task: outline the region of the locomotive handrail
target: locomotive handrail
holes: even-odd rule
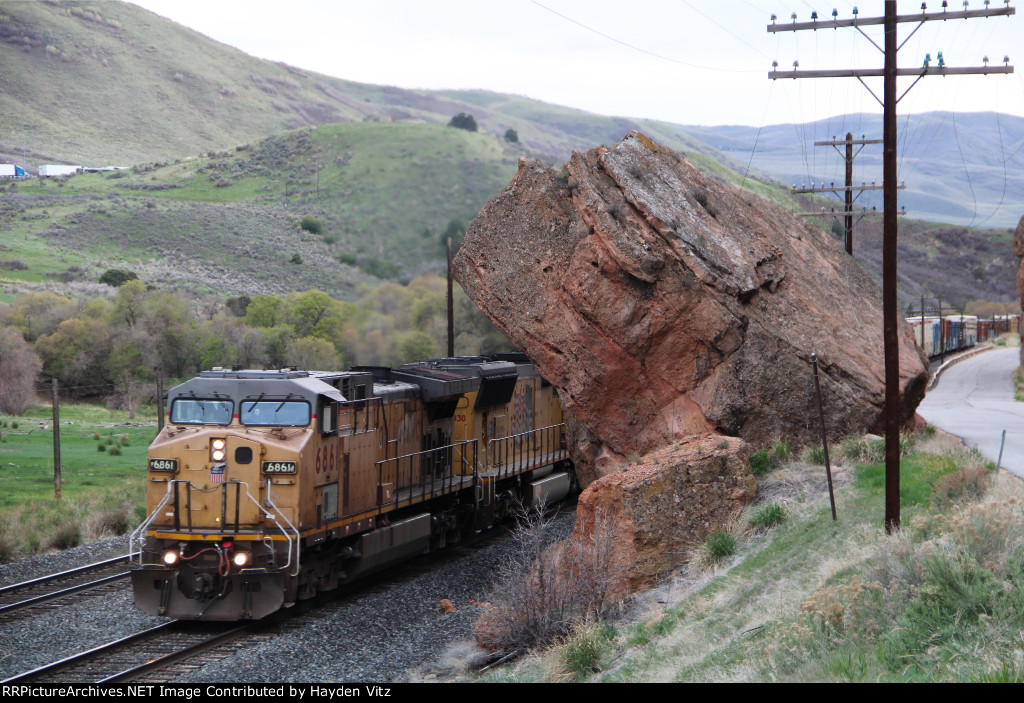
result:
[[[413,487],[420,487],[419,501],[434,497],[439,493],[448,493],[454,488],[455,476],[453,458],[455,454],[473,469],[473,483],[477,474],[477,442],[475,438],[421,451],[384,459],[376,462],[378,488],[385,485],[385,465],[394,464],[394,488],[392,496],[386,501],[382,493],[378,497],[378,505],[396,508],[403,504],[410,505],[414,502]],[[421,463],[419,480],[414,480],[414,460],[440,456],[445,457],[445,453],[449,455],[442,465],[444,470],[439,474],[427,471]],[[470,444],[474,446],[474,461],[469,461],[461,449]],[[402,490],[409,490],[409,495],[403,498],[399,495]],[[403,471],[403,461],[408,466],[407,471]]]
[[[178,481],[172,480],[168,482],[166,494],[157,506],[145,520],[133,531],[129,537],[129,553],[133,555],[133,564],[136,556],[138,559],[138,565],[142,566],[142,550],[135,547],[135,543],[138,535],[144,532],[152,522],[160,511],[164,508],[171,498],[172,485]]]
[[[291,576],[297,576],[299,571],[300,561],[300,533],[277,506],[273,501],[271,495],[271,479],[267,478],[267,488],[266,501],[273,510],[278,513],[288,526],[294,531],[295,535],[294,545],[295,551],[295,569]],[[262,510],[267,517],[274,521],[277,526],[282,532],[288,542],[288,561],[283,567],[286,571],[291,563],[291,559],[293,543],[291,538],[283,527],[278,522],[277,517],[268,512],[257,502],[257,506]],[[248,496],[248,486],[246,486],[246,491]]]
[[[557,424],[516,434],[489,440],[487,447],[487,468],[506,475],[511,467],[514,472],[517,465],[520,471],[529,470],[537,462],[553,461],[568,455],[564,442],[564,423]],[[539,447],[527,441],[516,441],[540,438]],[[512,461],[508,461],[511,453]]]
[[[299,553],[300,537],[299,532],[272,500],[270,487],[271,481],[267,479],[267,502],[275,513],[268,512],[251,494],[247,483],[240,481],[231,481],[235,484],[245,486],[246,496],[256,505],[258,510],[267,518],[274,522],[277,528],[281,531],[288,543],[288,560],[283,568],[287,570],[291,565],[293,548],[295,555],[295,569],[292,575],[297,576],[300,562]],[[142,564],[142,549],[136,549],[135,545],[140,536],[144,534],[161,510],[167,505],[176,489],[176,484],[182,483],[192,486],[191,481],[176,479],[168,481],[167,493],[150,514],[129,536],[129,551],[133,554],[133,563]],[[289,534],[287,530],[281,526],[278,515],[295,534],[294,540]],[[237,511],[237,497],[236,499],[236,513]],[[137,556],[138,562],[134,561]]]

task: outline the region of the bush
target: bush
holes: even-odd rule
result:
[[[599,670],[597,665],[602,657],[609,649],[609,632],[614,637],[614,629],[601,626],[594,626],[585,623],[577,626],[568,638],[562,651],[562,662],[566,669],[578,680]]]
[[[715,531],[710,534],[704,545],[704,549],[710,561],[717,562],[736,553],[737,547],[737,542],[735,536],[727,532],[721,531]]]
[[[300,221],[300,228],[313,234],[322,234],[323,230],[323,224],[318,218],[306,215]]]
[[[461,112],[452,117],[447,126],[474,132],[478,131],[478,127],[476,122],[472,115]]]
[[[791,457],[791,447],[788,441],[777,440],[773,443],[771,451],[772,458],[781,463],[788,462]]]
[[[303,260],[300,254],[296,253],[291,257],[290,262],[294,264],[302,264]]]
[[[138,279],[138,275],[131,271],[118,269],[109,269],[100,276],[99,282],[117,288],[129,281]]]
[[[356,264],[356,255],[351,252],[342,252],[338,255],[338,259],[340,263],[352,266]]]
[[[56,530],[50,540],[50,546],[56,549],[67,549],[81,545],[81,531],[78,523],[65,523]]]
[[[628,560],[617,540],[614,516],[599,514],[592,523],[577,525],[578,535],[562,542],[554,521],[545,520],[543,506],[521,515],[514,536],[516,547],[505,560],[496,564],[494,586],[487,606],[475,626],[476,639],[479,645],[491,651],[507,651],[551,643],[605,615],[621,596],[628,578]]]
[[[754,475],[760,477],[767,473],[771,466],[771,459],[767,450],[762,450],[764,449],[753,452],[750,458],[750,462]]]
[[[802,460],[806,463],[823,466],[825,463],[825,453],[822,445],[808,446],[802,454]]]
[[[773,502],[761,506],[754,510],[748,519],[750,527],[768,529],[782,522],[786,519],[785,509],[777,503]]]
[[[518,143],[518,135],[515,130],[510,128],[505,132],[504,136],[504,140],[510,143]]]

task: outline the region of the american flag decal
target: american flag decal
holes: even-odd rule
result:
[[[223,483],[224,479],[225,463],[217,463],[212,466],[210,472],[210,482],[215,483]]]

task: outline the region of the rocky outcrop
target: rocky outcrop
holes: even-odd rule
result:
[[[561,173],[524,158],[514,179],[473,221],[454,264],[456,278],[484,313],[524,352],[559,390],[568,418],[572,448],[584,485],[622,465],[630,454],[643,455],[689,436],[713,432],[740,437],[759,447],[781,437],[798,444],[820,442],[811,389],[810,353],[818,354],[829,432],[832,437],[882,429],[884,396],[881,291],[860,266],[815,226],[746,191],[726,186],[704,175],[676,153],[635,132],[614,147],[575,153]],[[902,420],[910,420],[923,394],[928,371],[905,323],[901,325],[900,371]]]
[[[650,453],[636,464],[597,479],[586,488],[579,500],[576,525],[571,541],[599,547],[596,553],[616,555],[605,567],[611,584],[624,584],[627,592],[654,585],[658,578],[683,563],[692,547],[701,543],[711,531],[724,525],[755,497],[757,485],[749,467],[750,447],[740,439],[711,434],[692,437]],[[613,573],[626,565],[621,574]]]

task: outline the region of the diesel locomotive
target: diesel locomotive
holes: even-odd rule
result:
[[[147,613],[179,619],[232,620],[259,618],[291,604],[495,525],[517,504],[554,504],[577,488],[565,441],[562,409],[556,392],[522,354],[434,359],[396,368],[358,367],[344,372],[214,369],[169,390],[167,422],[148,450],[147,517],[131,537],[132,551],[139,551],[130,571],[135,603]]]

